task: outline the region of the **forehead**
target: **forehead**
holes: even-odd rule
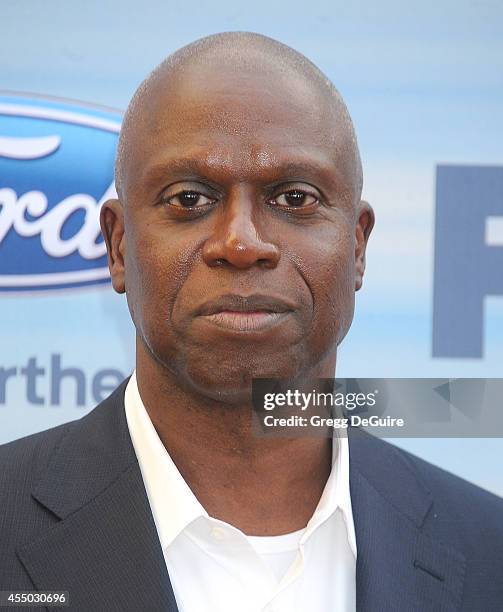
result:
[[[128,142],[128,174],[133,171],[136,179],[147,179],[158,174],[167,164],[182,171],[203,169],[245,180],[247,173],[261,173],[287,167],[292,171],[298,166],[310,167],[327,173],[344,174],[348,171],[348,131],[331,100],[299,76],[282,74],[272,75],[265,71],[209,70],[204,73],[199,66],[159,82],[144,99]]]
[[[143,188],[154,188],[168,178],[174,183],[178,180],[203,178],[220,185],[243,182],[270,184],[287,180],[307,180],[320,185],[335,186],[344,184],[344,175],[325,151],[315,147],[293,148],[279,148],[261,143],[251,143],[240,142],[239,146],[234,142],[227,145],[221,140],[217,146],[209,142],[207,146],[187,147],[168,147],[148,158],[138,173],[139,182]]]

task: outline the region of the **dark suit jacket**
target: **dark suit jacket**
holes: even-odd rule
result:
[[[176,604],[138,464],[130,438],[124,411],[124,394],[127,378],[108,398],[82,419],[0,446],[0,590],[68,590],[70,595],[70,609],[85,612],[108,611],[133,612],[177,611]],[[357,610],[362,611],[432,612],[465,610],[473,612],[503,611],[503,500],[363,432],[350,433],[350,482],[357,542]]]

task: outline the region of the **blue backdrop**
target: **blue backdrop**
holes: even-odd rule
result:
[[[132,2],[128,1],[3,1],[1,6],[0,187],[0,443],[82,416],[109,392],[134,366],[134,336],[124,296],[115,295],[107,282],[103,244],[95,230],[100,201],[112,191],[112,165],[120,116],[141,79],[168,53],[201,36],[225,30],[252,30],[277,38],[307,55],[332,79],[346,99],[357,129],[365,171],[364,197],[372,203],[378,217],[368,252],[368,268],[353,327],[341,348],[337,374],[348,377],[503,377],[503,190],[502,186],[503,88],[503,5],[496,1],[383,2],[300,1],[239,3],[185,0]],[[501,468],[503,440],[420,440],[395,441],[413,452],[503,495]]]

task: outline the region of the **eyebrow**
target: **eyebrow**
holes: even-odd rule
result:
[[[155,184],[168,178],[175,180],[181,180],[185,178],[203,178],[216,185],[223,181],[218,176],[226,165],[230,167],[230,163],[216,156],[212,159],[212,155],[202,151],[200,155],[195,154],[190,156],[168,156],[145,167],[142,178],[146,184]],[[338,169],[336,163],[325,156],[311,157],[302,159],[277,161],[278,163],[263,164],[255,161],[253,171],[265,171],[269,178],[264,182],[273,183],[278,181],[313,178],[324,183],[330,182],[336,185],[344,182],[343,175]]]

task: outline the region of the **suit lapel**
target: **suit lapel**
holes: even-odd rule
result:
[[[71,610],[110,610],[133,611],[144,610],[177,612],[176,604],[139,467],[130,439],[124,412],[124,392],[127,379],[107,400],[70,428],[51,458],[49,465],[32,494],[36,500],[60,519],[52,528],[18,549],[18,555],[38,590],[69,590]]]
[[[350,485],[357,543],[357,612],[404,611],[411,612],[438,611],[455,611],[460,609],[465,565],[465,558],[458,550],[429,538],[423,530],[432,502],[430,493],[417,478],[411,465],[395,448],[362,432],[350,432]]]

